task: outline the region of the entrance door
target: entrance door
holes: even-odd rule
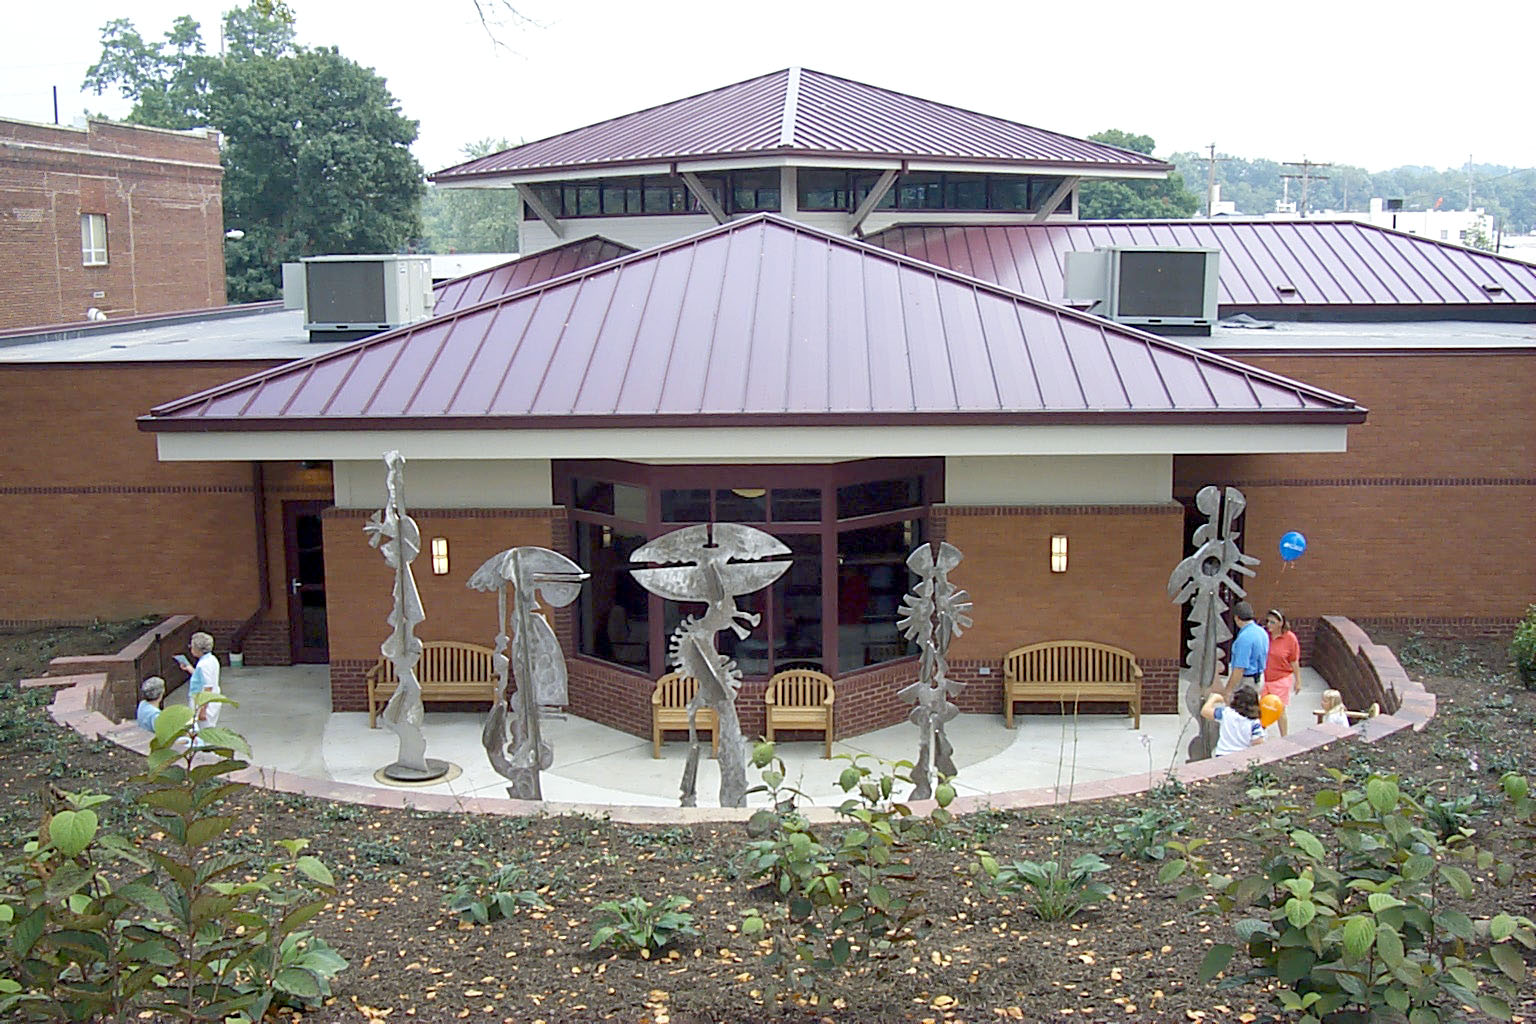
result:
[[[284,501],[283,506],[284,538],[287,574],[284,582],[288,593],[288,614],[291,658],[294,663],[326,663],[328,659],[326,604],[321,512],[330,503],[323,501]]]

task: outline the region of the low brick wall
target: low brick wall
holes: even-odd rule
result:
[[[1333,688],[1339,690],[1348,709],[1365,712],[1375,703],[1384,713],[1393,714],[1402,706],[1404,695],[1411,684],[1406,673],[1389,648],[1375,644],[1359,625],[1342,616],[1322,616],[1313,635],[1311,664]]]
[[[173,655],[186,652],[191,635],[201,628],[197,617],[189,615],[177,615],[164,620],[116,653],[109,655],[70,656],[54,658],[49,664],[48,676],[62,676],[103,672],[107,681],[101,693],[92,699],[93,707],[114,721],[133,719],[137,705],[139,684],[145,677],[158,675],[166,680],[168,693],[184,684],[188,677],[175,663]]]

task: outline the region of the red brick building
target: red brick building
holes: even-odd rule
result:
[[[83,129],[0,119],[0,328],[87,320],[93,308],[109,318],[221,306],[226,302],[219,135],[206,129],[182,132],[93,120]]]

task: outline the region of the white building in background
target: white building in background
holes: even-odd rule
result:
[[[1339,215],[1377,226],[1391,228],[1432,240],[1466,244],[1479,237],[1491,242],[1495,239],[1495,218],[1482,208],[1471,210],[1405,210],[1400,208],[1401,200],[1385,201],[1379,198],[1372,198],[1368,213],[1345,213]]]

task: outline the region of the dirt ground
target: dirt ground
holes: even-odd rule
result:
[[[1230,924],[1175,901],[1176,886],[1157,882],[1157,863],[1124,859],[1113,851],[1112,826],[1155,803],[1188,821],[1184,835],[1211,838],[1213,857],[1242,861],[1254,855],[1232,810],[1256,779],[1251,772],[1163,794],[1022,812],[986,812],[961,819],[912,853],[912,865],[925,884],[926,937],[858,970],[828,974],[819,1005],[770,1000],[762,948],[739,929],[744,909],[767,906],[770,894],[740,870],[745,831],[737,825],[640,829],[592,817],[496,818],[367,809],[256,790],[235,798],[243,825],[228,841],[249,848],[285,837],[307,837],[337,876],[342,895],[315,926],[350,962],[327,1005],[303,1014],[303,1021],[622,1021],[682,1024],[710,1021],[1265,1021],[1277,1019],[1267,995],[1251,984],[1223,989],[1197,980],[1197,968],[1211,943],[1231,940]],[[1424,733],[1402,733],[1371,746],[1349,741],[1271,766],[1273,784],[1310,792],[1330,765],[1360,779],[1370,772],[1395,773],[1407,793],[1478,797],[1472,821],[1478,843],[1508,857],[1510,836],[1501,826],[1496,781],[1505,770],[1536,772],[1536,693],[1519,689],[1502,644],[1416,636],[1379,636],[1439,698],[1439,715]],[[52,655],[113,651],[144,628],[136,623],[0,636],[0,839],[11,850],[37,822],[40,785],[113,792],[140,767],[137,755],[57,729],[46,718],[46,694],[14,690],[15,679],[40,673]],[[1065,923],[1041,924],[1020,899],[988,894],[969,869],[981,847],[1003,861],[1023,858],[1067,860],[1090,850],[1104,854],[1113,898]],[[656,902],[672,894],[688,899],[698,935],[649,960],[588,951],[600,901],[637,895]],[[476,926],[445,909],[445,896],[481,862],[519,865],[522,886],[542,892],[546,908],[519,907],[509,919]],[[1473,917],[1500,909],[1536,915],[1536,896],[1518,883],[1510,889],[1485,884],[1465,908]],[[1536,997],[1528,984],[1518,1013],[1536,1020]],[[132,830],[132,815],[124,810],[118,824]]]

